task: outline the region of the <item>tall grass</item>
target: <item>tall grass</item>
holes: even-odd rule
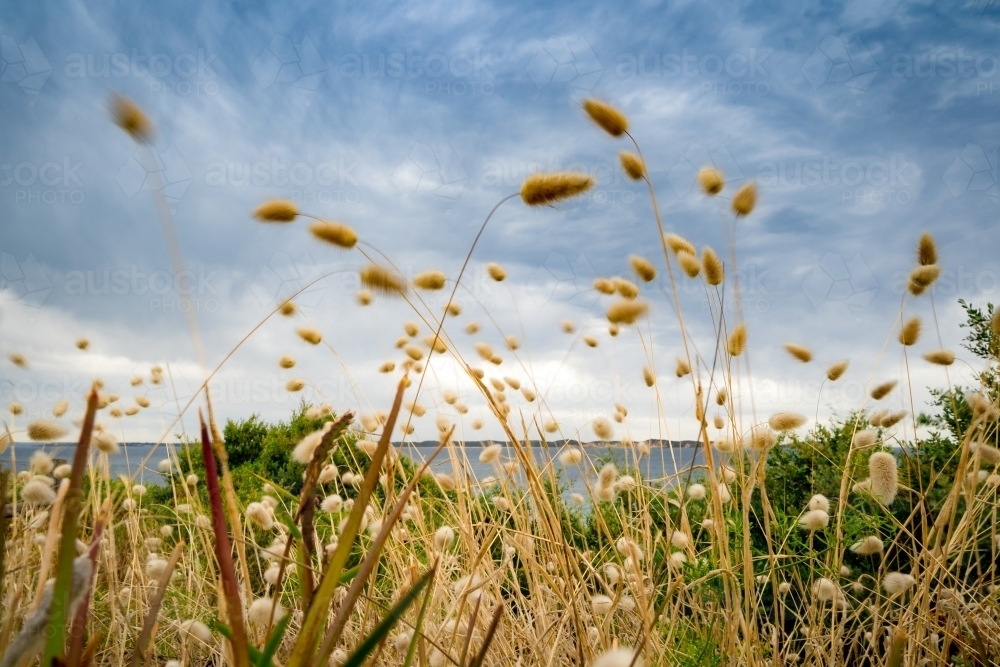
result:
[[[876,409],[885,395],[912,389],[909,376],[871,385],[863,404],[836,406],[854,416],[839,427],[802,432],[807,417],[794,413],[759,414],[749,383],[755,340],[742,315],[736,230],[754,211],[758,194],[752,182],[729,195],[723,174],[708,167],[697,176],[705,197],[727,202],[724,251],[696,247],[663,221],[642,151],[624,115],[607,103],[588,99],[583,107],[597,127],[632,145],[619,156],[626,175],[648,186],[662,258],[630,257],[635,279],[601,278],[594,288],[606,297],[609,331],[641,347],[649,363],[635,372],[656,395],[660,420],[667,421],[655,361],[666,367],[652,339],[647,284],[666,272],[668,316],[679,323],[678,357],[672,365],[695,406],[695,426],[704,463],[660,478],[642,472],[648,444],[621,440],[623,471],[568,443],[551,444],[571,427],[557,423],[513,336],[501,353],[482,343],[467,357],[449,319],[462,312],[456,296],[483,231],[500,205],[546,206],[585,193],[594,181],[581,173],[535,174],[488,214],[455,278],[429,270],[408,284],[389,258],[345,224],[319,220],[310,229],[315,239],[361,255],[362,306],[376,299],[397,299],[417,323],[400,343],[401,357],[382,366],[400,379],[392,410],[356,416],[344,405],[309,409],[311,429],[288,455],[301,466],[304,483],[296,490],[276,479],[258,480],[265,492],[247,504],[229,471],[227,445],[215,423],[208,382],[232,354],[211,370],[204,358],[196,318],[187,321],[206,377],[196,400],[208,410],[197,449],[164,446],[168,490],[154,503],[146,486],[109,478],[107,456],[117,445],[93,415],[122,416],[116,401],[95,387],[73,465],[58,471],[43,455],[27,471],[0,483],[11,518],[0,517],[4,606],[0,634],[5,666],[68,658],[68,664],[216,664],[597,665],[611,667],[635,664],[854,665],[996,664],[1000,650],[998,593],[997,350],[1000,314],[987,314],[977,330],[987,338],[973,393],[959,394],[944,372],[952,438],[920,437],[914,415]],[[893,331],[884,332],[884,347],[902,345],[907,364],[952,365],[954,353],[935,348],[916,359],[911,349],[928,333],[911,313],[928,300],[940,270],[932,237],[924,234]],[[506,439],[505,448],[467,449],[456,437],[469,410],[430,372],[435,354],[454,358]],[[438,458],[450,464],[451,475],[408,461],[393,441],[407,438],[431,394],[441,396]],[[691,327],[680,297],[682,281],[697,281],[711,306],[701,327]],[[152,136],[152,125],[135,105],[118,99],[116,121],[140,143]],[[297,318],[299,338],[311,345],[328,345],[323,333],[297,312],[292,298],[270,313]],[[304,214],[292,202],[272,201],[254,212],[262,222],[289,224]],[[560,469],[578,466],[587,494],[569,499],[560,490]],[[183,268],[168,206],[158,206],[173,263]],[[5,447],[22,434],[55,433],[37,424],[21,425],[14,405]],[[74,596],[74,563],[91,558],[94,566],[80,599]],[[792,340],[784,348],[800,363],[813,364],[813,350]],[[832,384],[849,371],[846,361],[815,372]],[[424,301],[426,292],[451,288],[441,312]],[[23,641],[42,620],[48,626],[44,646]],[[494,467],[490,480],[476,479],[470,456]],[[502,356],[511,356],[527,380],[503,375]],[[613,424],[599,419],[591,426],[600,440],[612,439]],[[916,439],[906,442],[897,426],[906,419]],[[71,633],[73,612],[82,601],[85,614]],[[507,272],[494,263],[487,275],[502,282]],[[628,406],[616,405],[615,420],[627,424]],[[45,594],[47,572],[55,574],[54,593]],[[698,340],[691,330],[711,330],[712,337]],[[420,324],[433,334],[420,341]]]

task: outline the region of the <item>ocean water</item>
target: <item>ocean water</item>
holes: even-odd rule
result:
[[[584,447],[585,453],[592,463],[583,462],[578,466],[564,466],[556,460],[553,465],[568,488],[567,493],[585,493],[584,472],[593,477],[592,469],[610,461],[615,463],[622,471],[638,469],[646,480],[662,480],[680,471],[687,471],[692,464],[701,465],[704,461],[700,448],[696,458],[693,447],[653,447],[649,455],[643,456],[636,462],[630,451],[620,446]],[[133,475],[144,484],[157,484],[165,481],[158,469],[158,462],[166,457],[166,446],[140,443],[122,446],[118,453],[106,457],[111,476]],[[44,451],[58,460],[69,462],[74,454],[74,444],[18,443],[0,455],[0,466],[9,469],[14,464],[17,471],[28,469],[30,458],[36,451]],[[482,480],[490,476],[502,477],[500,463],[483,463],[479,461],[480,447],[466,447],[464,459],[467,469],[474,478]],[[421,463],[433,454],[435,447],[407,445],[401,451],[416,462]],[[430,467],[436,473],[453,474],[454,468],[446,450],[441,451]],[[558,451],[535,446],[531,448],[532,456],[541,465],[549,464]],[[514,458],[513,449],[505,446],[500,461]],[[153,451],[145,468],[141,463]]]

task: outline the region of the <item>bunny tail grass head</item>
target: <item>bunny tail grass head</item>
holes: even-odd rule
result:
[[[697,178],[698,184],[704,193],[710,196],[714,196],[720,193],[724,189],[725,181],[723,173],[714,167],[703,167],[699,172]]]
[[[152,138],[154,131],[153,125],[143,111],[132,101],[122,95],[115,95],[112,99],[112,115],[117,125],[128,133],[135,141],[144,142]]]
[[[935,241],[929,232],[924,232],[919,239],[917,249],[917,258],[919,265],[924,266],[933,265],[937,264],[937,253]]]
[[[745,322],[739,322],[732,330],[727,340],[727,350],[730,355],[736,357],[743,353],[746,347],[748,334]]]
[[[614,137],[621,137],[628,129],[628,121],[626,116],[609,104],[605,102],[592,98],[588,98],[583,101],[583,108],[592,120],[609,134]]]
[[[634,299],[620,299],[611,304],[608,308],[606,312],[607,319],[614,324],[633,324],[648,311],[648,306],[644,302]]]
[[[897,384],[897,380],[890,380],[876,385],[870,392],[871,397],[875,400],[880,400],[886,397],[894,389]]]
[[[417,274],[413,279],[413,285],[420,289],[432,291],[445,288],[446,276],[441,270],[430,270]]]
[[[845,373],[849,365],[849,360],[841,360],[830,365],[827,370],[827,378],[831,381],[836,381]]]
[[[948,350],[942,349],[927,352],[923,355],[923,359],[935,365],[948,366],[954,363],[955,357],[954,353]]]
[[[787,412],[775,413],[769,420],[770,427],[776,431],[782,432],[797,429],[806,423],[806,419],[802,414]]]
[[[870,490],[872,494],[884,504],[888,506],[894,501],[899,489],[897,460],[894,455],[888,452],[880,451],[872,454],[869,458],[869,468],[871,484]]]
[[[758,194],[756,184],[752,182],[747,182],[734,194],[731,206],[737,216],[747,216],[752,212],[757,202]]]
[[[363,286],[373,291],[389,295],[404,295],[407,291],[407,286],[405,281],[397,274],[381,266],[374,264],[370,264],[362,269],[359,275]]]
[[[592,188],[596,183],[595,179],[585,174],[570,172],[559,172],[557,173],[536,173],[526,178],[522,185],[520,193],[524,203],[530,206],[535,206],[551,204],[580,195]]]
[[[705,246],[702,250],[701,262],[703,271],[704,278],[709,285],[716,286],[721,284],[725,278],[724,265],[719,257],[711,247]]]
[[[783,347],[791,356],[804,363],[811,361],[813,355],[809,348],[795,343],[786,343]]]
[[[913,269],[910,275],[907,287],[910,293],[915,296],[920,296],[935,282],[940,275],[941,271],[940,267],[935,264],[918,266]]]
[[[921,321],[919,317],[914,316],[905,322],[902,326],[898,338],[900,343],[905,346],[912,346],[918,341],[921,330]]]
[[[682,249],[677,254],[678,261],[684,273],[690,278],[696,278],[700,273],[702,268],[699,260],[694,254]]]
[[[357,234],[352,228],[345,224],[337,222],[327,221],[315,221],[310,225],[309,229],[313,236],[343,249],[351,249],[356,245],[358,238]]]
[[[630,255],[628,260],[635,274],[644,282],[652,282],[656,276],[656,269],[652,262],[646,258],[635,255]]]
[[[318,345],[322,340],[322,335],[320,331],[313,327],[301,327],[296,330],[296,332],[301,339],[313,345]]]
[[[487,272],[490,277],[497,282],[501,282],[506,279],[506,271],[500,264],[494,263],[489,263],[487,266]]]
[[[298,209],[296,203],[286,200],[280,200],[276,199],[266,201],[259,205],[253,214],[255,218],[267,222],[276,222],[285,223],[293,221],[298,216]]]
[[[646,168],[642,158],[631,152],[622,150],[619,154],[621,164],[624,172],[632,179],[638,181],[645,177],[646,173]]]
[[[58,424],[43,420],[32,421],[28,426],[27,431],[29,439],[36,441],[52,441],[61,438],[67,434],[67,430]]]

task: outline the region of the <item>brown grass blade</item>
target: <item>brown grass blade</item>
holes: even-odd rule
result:
[[[90,595],[86,595],[76,611],[70,631],[70,645],[67,653],[66,664],[70,667],[79,667],[84,648],[83,642],[90,605]],[[89,586],[92,587],[97,570],[97,559],[105,525],[111,512],[111,498],[107,497],[102,505],[95,522],[88,554],[92,567],[91,577]]]

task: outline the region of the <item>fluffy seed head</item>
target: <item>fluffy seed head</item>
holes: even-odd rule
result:
[[[582,339],[585,344],[589,347],[593,348],[597,347],[598,343],[597,339],[589,335],[585,335]]]
[[[559,454],[559,459],[562,464],[568,466],[578,464],[583,460],[583,454],[582,450],[576,447],[568,447]]]
[[[934,283],[939,276],[941,271],[940,267],[935,264],[918,266],[913,269],[910,275],[908,283],[908,289],[912,295],[917,296],[921,295],[929,287]]]
[[[690,366],[686,360],[678,357],[676,361],[675,374],[678,378],[680,378],[690,374],[691,370]]]
[[[942,349],[929,351],[923,355],[924,360],[936,365],[949,366],[953,364],[955,359],[954,353],[948,350]]]
[[[608,308],[606,312],[606,316],[609,321],[614,324],[633,324],[648,311],[648,305],[636,299],[621,299],[612,303]]]
[[[208,627],[200,621],[191,619],[193,620],[187,620],[181,623],[180,628],[181,633],[188,641],[195,640],[207,645],[212,643],[212,634]]]
[[[17,416],[23,413],[23,406],[19,402],[13,401],[9,405],[9,410],[12,415]]]
[[[439,290],[445,288],[446,276],[441,270],[429,270],[418,274],[413,279],[413,285],[419,289],[428,290]]]
[[[853,437],[852,442],[853,447],[858,450],[865,449],[874,445],[877,439],[877,435],[875,431],[871,429],[866,429],[857,432]]]
[[[599,277],[594,280],[593,285],[595,290],[603,294],[612,295],[616,292],[616,287],[613,281],[609,279]]]
[[[846,371],[849,364],[849,360],[841,360],[829,366],[827,370],[827,378],[831,381],[837,381]]]
[[[678,261],[683,272],[690,278],[695,278],[701,273],[701,264],[697,257],[692,253],[690,253],[685,250],[681,250],[677,254]]]
[[[596,183],[595,179],[585,174],[566,172],[561,173],[538,173],[531,175],[525,179],[520,192],[523,202],[530,206],[547,205],[577,196],[592,188]]]
[[[915,578],[909,574],[898,572],[890,572],[885,575],[881,583],[883,588],[890,597],[901,594],[916,583]]]
[[[297,462],[304,465],[311,461],[314,452],[321,442],[326,432],[326,426],[305,436],[294,448],[292,454],[292,458]]]
[[[624,172],[633,180],[641,180],[645,175],[646,171],[644,161],[637,155],[628,151],[621,151],[619,154],[621,164]]]
[[[891,505],[899,490],[897,461],[893,454],[884,451],[873,453],[869,458],[869,469],[871,484],[871,493],[885,505]]]
[[[283,355],[279,360],[279,365],[281,368],[288,369],[295,367],[295,360],[292,356],[288,355]]]
[[[727,351],[732,356],[739,356],[745,350],[748,336],[747,327],[745,322],[739,322],[733,329],[729,335],[727,341]]]
[[[294,220],[298,214],[298,210],[295,203],[287,200],[268,200],[258,206],[253,215],[261,221],[286,223]]]
[[[20,368],[27,368],[28,364],[26,359],[23,354],[14,352],[8,355],[8,359],[16,366]]]
[[[357,234],[354,229],[347,225],[342,223],[329,221],[315,221],[310,225],[309,230],[317,239],[322,240],[343,249],[351,249],[356,245],[358,238]]]
[[[826,578],[820,578],[813,584],[812,591],[813,595],[820,601],[832,601],[838,597],[839,589],[836,583]]]
[[[969,448],[971,453],[978,454],[981,460],[985,463],[993,465],[1000,464],[1000,449],[978,441],[970,443]]]
[[[704,193],[710,196],[718,195],[724,187],[725,183],[724,176],[722,172],[712,167],[703,167],[699,172],[697,177],[698,183]]]
[[[257,502],[252,502],[247,506],[245,514],[248,522],[256,525],[265,530],[271,530],[274,526],[273,512],[268,507],[261,503]]]
[[[917,249],[917,257],[918,263],[922,266],[933,265],[937,263],[937,256],[936,245],[933,238],[929,232],[924,232],[919,239]]]
[[[255,600],[250,606],[248,610],[247,617],[250,623],[260,628],[267,627],[269,619],[275,624],[285,616],[286,612],[280,603],[276,604],[270,597],[262,597]],[[272,607],[274,611],[272,615]]]
[[[322,340],[322,335],[319,330],[313,327],[300,327],[295,330],[301,339],[313,345],[318,345]]]
[[[290,392],[296,392],[300,391],[304,388],[305,384],[303,380],[296,378],[294,378],[289,380],[286,384],[286,390]]]
[[[628,260],[633,270],[638,278],[645,282],[650,282],[654,280],[656,276],[656,269],[652,262],[646,258],[635,255],[630,255]]]
[[[756,184],[752,182],[748,182],[741,187],[734,195],[731,203],[732,209],[738,216],[745,216],[750,214],[754,208],[757,201],[758,194]]]
[[[903,419],[907,415],[907,411],[899,411],[886,414],[880,421],[879,426],[885,428],[889,428],[893,426]]]
[[[61,399],[53,406],[52,410],[53,416],[58,417],[63,416],[66,412],[68,408],[68,401],[65,399]]]
[[[861,555],[868,556],[882,553],[884,549],[884,545],[882,541],[879,537],[873,535],[864,538],[850,547],[851,552]]]
[[[397,274],[383,267],[371,263],[360,271],[360,277],[362,285],[373,291],[389,295],[401,295],[407,293],[407,286],[404,280]]]
[[[776,413],[769,418],[769,425],[776,431],[782,432],[797,429],[806,423],[806,417],[798,413],[784,412]]]
[[[92,442],[99,451],[105,454],[116,454],[119,450],[119,445],[116,439],[112,434],[105,431],[95,431],[92,436]]]
[[[829,500],[825,495],[817,494],[811,497],[807,505],[809,510],[822,510],[825,512],[829,512],[830,506]]]
[[[368,290],[360,290],[355,294],[355,298],[360,306],[365,306],[369,305],[372,301],[372,293]]]
[[[595,434],[599,438],[606,441],[611,439],[613,436],[613,430],[609,421],[604,418],[596,418],[593,423],[593,430]]]
[[[897,381],[891,380],[876,385],[870,392],[871,397],[875,400],[880,400],[884,398],[895,388]]]
[[[722,387],[717,390],[716,398],[715,400],[717,405],[722,406],[726,404],[728,396],[728,390],[724,387]]]
[[[810,532],[815,532],[828,526],[830,518],[828,512],[822,509],[810,510],[803,514],[799,521],[800,526]]]
[[[710,285],[716,286],[721,284],[724,280],[725,273],[722,261],[711,247],[705,246],[702,250],[701,263],[705,280]]]
[[[638,297],[639,293],[639,288],[635,283],[619,277],[615,277],[612,281],[619,295],[626,299],[634,299]]]
[[[725,424],[725,420],[720,414],[716,414],[713,418],[713,424],[716,429],[722,429]]]
[[[695,483],[690,485],[687,490],[687,497],[691,499],[691,500],[700,501],[705,499],[707,495],[707,491],[705,486],[699,483]]]
[[[130,135],[135,141],[144,142],[151,138],[154,131],[152,123],[140,108],[130,100],[120,95],[115,95],[112,99],[112,115],[116,124]]]
[[[47,506],[52,504],[56,498],[56,494],[51,485],[47,484],[39,477],[33,477],[22,487],[21,496],[24,503],[35,506]]]
[[[331,494],[325,498],[321,504],[321,509],[326,512],[331,513],[339,512],[343,506],[343,500],[339,494]]]
[[[676,254],[682,251],[685,251],[693,255],[696,255],[696,250],[692,244],[681,236],[672,233],[664,235],[664,240],[672,252]]]
[[[39,441],[51,441],[56,440],[66,435],[67,430],[58,424],[42,420],[36,420],[29,424],[27,430],[28,437],[32,440]]]
[[[919,317],[915,316],[905,322],[902,326],[899,335],[899,342],[905,346],[912,346],[918,341],[921,330],[921,322]]]
[[[775,445],[777,437],[775,433],[769,426],[764,425],[760,425],[753,428],[749,436],[749,441],[748,446],[752,449],[758,452],[764,452]]]
[[[591,119],[599,126],[614,137],[619,137],[628,130],[628,120],[623,114],[608,103],[592,98],[588,98],[583,101],[583,108]]]
[[[807,347],[793,343],[785,343],[783,347],[791,356],[804,363],[811,361],[813,354]]]
[[[433,540],[434,546],[437,551],[442,552],[447,550],[454,544],[455,538],[455,531],[449,526],[446,525],[441,527],[435,532]]]
[[[655,383],[655,377],[651,369],[644,367],[643,370],[643,375],[644,381],[647,387],[652,387]]]
[[[480,463],[492,463],[499,459],[502,451],[501,445],[497,444],[493,444],[482,449],[479,456]]]
[[[643,667],[643,663],[642,659],[636,656],[636,650],[632,648],[618,647],[609,650],[601,654],[593,663],[593,667]]]

